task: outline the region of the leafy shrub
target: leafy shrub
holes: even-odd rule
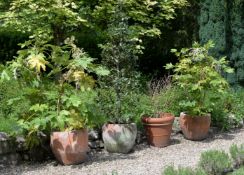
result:
[[[230,153],[235,165],[235,167],[239,167],[244,165],[244,144],[243,144],[239,146],[238,146],[234,144],[234,146],[233,144],[230,148]]]
[[[0,117],[4,118],[19,117],[23,111],[24,111],[28,110],[30,106],[29,101],[25,100],[21,101],[21,103],[18,103],[14,105],[11,104],[13,100],[13,99],[17,100],[17,98],[21,98],[22,95],[23,97],[23,92],[19,85],[16,81],[10,81],[6,82],[0,82]]]
[[[214,97],[217,95],[209,93],[207,98],[215,98],[216,100],[215,99],[213,110],[211,114],[212,120],[212,124],[222,129],[227,130],[231,128],[239,127],[240,126],[240,122],[243,120],[244,116],[244,100],[243,102],[244,96],[244,91],[241,89],[234,91],[233,89],[224,93],[220,96],[216,98]]]
[[[124,91],[123,97],[122,95],[121,97],[121,116],[116,116],[117,110],[115,105],[116,101],[115,95],[116,97],[115,90],[112,88],[101,88],[103,89],[98,89],[98,95],[97,104],[102,117],[100,117],[104,119],[104,122],[115,123],[123,123],[134,122],[139,123],[140,118],[142,114],[146,111],[151,111],[150,107],[148,104],[150,103],[146,95],[137,91],[128,90]]]
[[[159,112],[166,112],[171,113],[175,115],[178,115],[181,111],[181,110],[178,104],[179,100],[183,99],[182,98],[182,90],[178,88],[171,83],[171,79],[169,76],[158,80],[149,82],[149,92],[148,96],[149,100],[148,101],[151,109],[150,113],[147,113],[147,115],[149,115],[152,117],[157,117]]]
[[[231,93],[225,93],[218,97],[217,97],[212,111],[211,114],[212,125],[222,129],[225,130],[227,130],[231,128],[231,124],[229,120],[230,113],[232,102],[232,97]],[[208,94],[208,98],[215,98],[213,97],[217,95],[215,95],[210,93]]]
[[[182,48],[180,52],[174,49],[171,50],[176,56],[180,58],[179,62],[175,65],[167,64],[166,69],[173,69],[174,72],[173,79],[177,85],[185,91],[185,98],[178,103],[183,109],[183,111],[193,116],[198,116],[204,115],[212,111],[213,105],[216,99],[207,99],[206,94],[210,92],[220,95],[226,91],[228,87],[228,82],[221,76],[221,72],[231,73],[234,71],[226,65],[229,63],[225,60],[225,57],[218,59],[215,58],[209,54],[209,50],[214,46],[213,42],[209,41],[208,43],[202,46],[200,44],[196,43],[193,44],[192,48]]]
[[[16,118],[12,117],[4,118],[5,117],[0,117],[0,132],[5,132],[9,134],[12,134],[14,131],[15,130],[18,128],[17,125],[17,123]]]
[[[90,57],[81,49],[74,44],[74,38],[73,37],[65,39],[65,45],[58,46],[47,44],[39,45],[40,43],[36,41],[28,41],[21,46],[28,48],[20,50],[17,58],[8,64],[5,69],[1,71],[1,81],[9,80],[18,82],[21,88],[21,93],[9,100],[12,105],[21,104],[23,100],[30,102],[29,110],[23,110],[18,118],[18,123],[26,137],[26,142],[29,147],[33,147],[40,144],[39,134],[44,133],[48,135],[52,131],[59,131],[79,129],[92,125],[92,121],[93,117],[92,113],[95,100],[96,93],[93,89],[95,82],[94,78],[88,73],[94,73],[97,75],[106,75],[110,72],[100,66],[93,63],[94,59]]]
[[[238,89],[233,93],[233,97],[231,109],[231,113],[235,115],[238,120],[243,120],[244,118],[244,99],[243,101],[244,97],[244,88],[240,88]]]
[[[237,170],[230,174],[233,175],[244,175],[244,167],[241,168]]]
[[[171,166],[170,166],[166,168],[162,174],[163,175],[207,175],[203,170],[199,169],[194,170],[191,168],[183,168],[181,167],[177,169],[179,170],[173,168],[175,167]]]
[[[228,155],[224,151],[214,150],[209,150],[211,151],[207,151],[201,154],[199,165],[199,167],[203,168],[204,171],[210,175],[220,175],[224,172],[230,169],[232,165],[232,163]]]
[[[164,112],[168,112],[174,114],[176,116],[180,114],[180,112],[182,112],[181,108],[178,104],[181,99],[182,99],[183,95],[184,95],[182,90],[176,86],[172,85],[171,86],[171,87],[164,90],[160,93],[159,101],[160,103],[160,111]]]
[[[121,116],[116,115],[117,110],[115,105],[116,101],[116,94],[114,88],[102,88],[98,89],[98,95],[97,104],[103,119],[105,121],[113,123],[120,123],[135,122],[139,125],[141,117],[144,114],[152,116],[159,112],[168,112],[172,113],[176,115],[180,113],[180,109],[177,104],[182,95],[180,90],[176,87],[170,85],[162,87],[160,83],[154,86],[159,86],[157,90],[154,89],[152,93],[150,90],[149,94],[138,88],[141,88],[138,86],[134,87],[126,88],[121,87],[123,92],[120,97],[121,98],[120,102],[121,110]],[[138,80],[133,80],[136,81]]]
[[[19,129],[17,122],[17,119],[23,115],[26,111],[28,111],[31,105],[27,99],[23,99],[23,92],[18,83],[14,81],[10,81],[6,82],[0,82],[0,132],[5,132],[9,134],[16,133]],[[12,103],[17,100],[21,100],[21,102],[13,104]]]

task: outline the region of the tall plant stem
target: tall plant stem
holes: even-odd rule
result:
[[[57,101],[57,117],[60,113],[61,109],[61,101],[64,91],[64,87],[63,86],[64,82],[62,81],[60,85],[61,88],[60,88]]]
[[[117,76],[116,80],[117,79],[115,84],[116,100],[116,114],[119,119],[121,116],[121,93],[120,86],[121,76],[120,63],[119,58],[116,62],[116,66]]]

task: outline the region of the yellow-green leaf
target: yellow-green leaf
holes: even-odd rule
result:
[[[46,71],[46,64],[48,64],[48,63],[44,58],[46,57],[42,54],[36,54],[38,55],[33,54],[31,55],[27,58],[29,67],[32,69],[36,69],[37,72],[41,72],[41,68],[44,71]]]

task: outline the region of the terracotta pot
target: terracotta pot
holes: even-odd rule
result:
[[[63,164],[65,165],[78,164],[84,162],[87,158],[87,152],[89,151],[88,144],[88,133],[86,129],[82,129],[82,130],[71,131],[63,132],[52,132],[51,135],[51,141],[50,145],[53,153],[58,161]]]
[[[172,126],[175,118],[172,114],[168,113],[161,113],[159,118],[143,117],[142,116],[142,121],[146,132],[148,143],[153,146],[158,147],[164,147],[169,145],[170,143],[170,138],[172,130]]]
[[[102,135],[105,149],[109,152],[116,153],[127,153],[131,151],[135,143],[136,138],[137,134],[137,128],[135,123],[131,123],[133,124],[105,124],[102,129]]]
[[[203,139],[207,138],[211,122],[211,118],[210,114],[205,116],[190,116],[182,112],[180,115],[180,126],[183,133],[186,139],[192,140],[195,141],[203,140]]]

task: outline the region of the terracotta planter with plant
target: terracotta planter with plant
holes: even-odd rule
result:
[[[149,144],[156,147],[164,147],[169,145],[170,143],[170,138],[172,131],[172,126],[174,121],[174,117],[172,114],[168,113],[161,113],[159,118],[155,118],[147,117],[146,116],[142,117],[142,122],[144,126],[146,133],[147,139]]]
[[[205,139],[208,135],[208,133],[210,126],[211,122],[211,118],[210,114],[203,116],[190,116],[182,112],[180,115],[179,122],[180,120],[180,127],[186,139],[197,141]]]
[[[23,133],[26,133],[26,140],[27,146],[31,148],[40,145],[41,141],[39,135],[41,134],[46,136],[51,135],[51,141],[50,146],[55,156],[60,163],[67,165],[80,163],[85,161],[88,148],[88,144],[87,127],[91,126],[96,121],[94,113],[93,115],[95,102],[96,93],[93,89],[95,81],[87,72],[92,72],[98,75],[105,75],[109,73],[106,69],[98,65],[93,64],[93,59],[88,56],[85,52],[74,44],[74,37],[66,39],[63,46],[56,46],[48,44],[40,45],[36,46],[34,42],[30,44],[27,49],[20,51],[17,60],[12,62],[6,69],[10,72],[15,72],[12,70],[18,70],[19,76],[16,77],[25,93],[20,100],[27,100],[31,105],[29,111],[24,113],[19,120],[19,126],[23,129]]]
[[[202,46],[197,43],[193,44],[192,48],[184,48],[179,52],[172,48],[172,52],[176,54],[179,58],[179,62],[175,65],[167,64],[166,69],[173,69],[174,74],[173,79],[176,85],[182,90],[184,95],[183,100],[179,101],[179,105],[184,113],[181,113],[180,120],[180,125],[184,135],[186,139],[195,140],[200,140],[205,139],[208,135],[208,131],[210,127],[211,119],[211,111],[213,110],[216,100],[220,98],[222,94],[226,93],[229,86],[227,81],[221,76],[221,73],[231,73],[234,71],[226,65],[229,63],[225,60],[225,57],[218,59],[212,57],[209,53],[209,49],[213,47],[214,45],[212,41],[209,41],[208,43]],[[214,98],[210,95],[210,94],[214,94]]]
[[[143,124],[147,138],[149,144],[156,147],[164,147],[169,145],[170,143],[170,135],[171,137],[173,123],[175,118],[173,114],[169,113],[159,112],[163,110],[168,111],[173,111],[172,108],[176,99],[176,97],[174,94],[174,90],[175,90],[171,83],[171,77],[167,77],[160,80],[150,82],[149,87],[149,94],[147,100],[145,111],[146,115],[142,116],[141,120]],[[149,112],[152,115],[148,115]],[[148,111],[146,111],[147,108]]]

